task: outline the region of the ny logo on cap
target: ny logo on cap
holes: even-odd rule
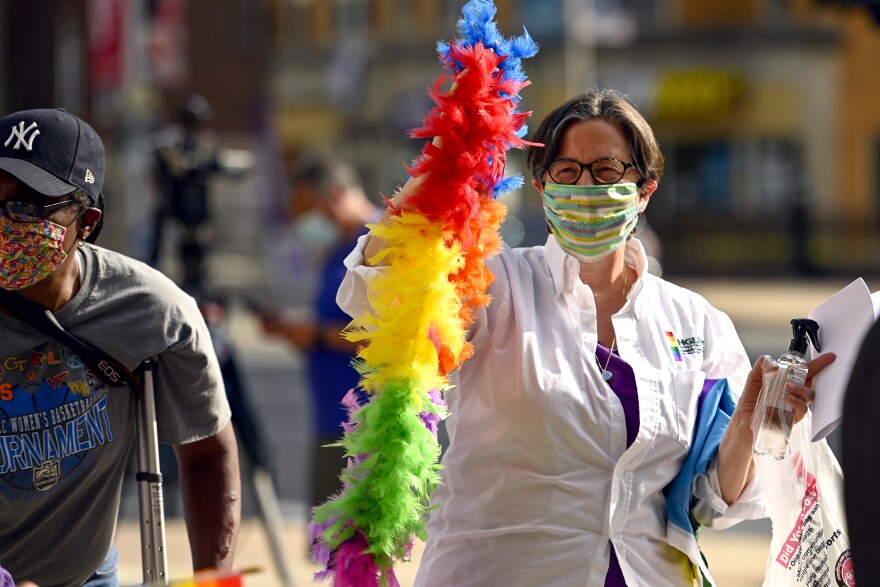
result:
[[[7,147],[14,137],[16,141],[12,148],[16,150],[23,144],[27,151],[32,151],[34,139],[41,133],[37,128],[37,123],[33,122],[25,130],[23,121],[18,123],[18,127],[13,126],[10,135],[4,143],[4,147]],[[29,139],[27,135],[33,130],[34,132],[31,133]]]

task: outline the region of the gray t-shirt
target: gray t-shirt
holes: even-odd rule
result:
[[[0,562],[17,580],[32,579],[43,587],[79,585],[92,574],[106,556],[114,534],[126,461],[136,437],[134,392],[124,387],[109,387],[66,346],[22,322],[0,312]],[[80,290],[71,301],[54,314],[67,330],[110,354],[132,371],[148,358],[156,359],[155,390],[159,441],[170,444],[190,443],[218,433],[229,422],[230,412],[209,333],[195,302],[162,274],[140,262],[90,244],[80,248],[85,269]]]

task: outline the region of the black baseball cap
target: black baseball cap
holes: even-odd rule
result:
[[[0,170],[8,172],[39,193],[49,196],[59,196],[67,194],[78,188],[88,194],[95,206],[99,205],[104,179],[105,163],[103,143],[95,130],[83,120],[59,108],[20,111],[9,115],[0,120]]]

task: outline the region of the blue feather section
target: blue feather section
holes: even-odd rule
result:
[[[524,27],[522,36],[506,38],[501,34],[494,20],[497,10],[492,0],[471,0],[462,8],[463,18],[458,20],[457,29],[462,38],[454,41],[461,46],[468,47],[481,43],[490,48],[497,54],[506,56],[499,66],[503,71],[503,78],[523,81],[527,79],[521,65],[521,59],[532,57],[538,52],[538,46]],[[463,68],[461,63],[449,58],[449,44],[440,40],[437,44],[437,49],[444,66],[452,73],[459,73]],[[511,99],[518,100],[518,95]]]
[[[490,48],[498,55],[506,56],[499,66],[502,72],[502,78],[521,82],[527,79],[521,64],[522,59],[533,57],[538,51],[538,46],[524,27],[522,36],[506,38],[501,34],[494,19],[498,10],[492,0],[470,0],[462,9],[463,17],[457,22],[457,30],[461,37],[453,42],[460,47],[470,47],[480,43]],[[437,50],[443,67],[452,74],[460,73],[464,68],[462,63],[450,57],[450,44],[443,41],[438,41]],[[523,185],[524,181],[520,173],[501,180],[495,184],[492,192],[494,198]],[[529,130],[525,125],[517,133],[517,137],[524,138]],[[502,95],[517,104],[521,101],[518,95],[510,96]]]
[[[515,174],[502,179],[495,187],[495,197],[513,190],[518,189],[524,184],[524,180],[521,174]]]

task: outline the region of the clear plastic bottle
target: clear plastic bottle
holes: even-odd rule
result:
[[[786,456],[791,430],[794,423],[794,407],[786,401],[787,395],[785,384],[789,382],[804,385],[808,373],[806,366],[807,362],[804,356],[808,347],[808,338],[819,352],[818,332],[819,324],[812,320],[803,318],[791,319],[793,334],[788,351],[778,358],[779,369],[764,384],[756,409],[760,410],[761,420],[754,441],[753,450],[755,454],[767,456],[780,460]]]

